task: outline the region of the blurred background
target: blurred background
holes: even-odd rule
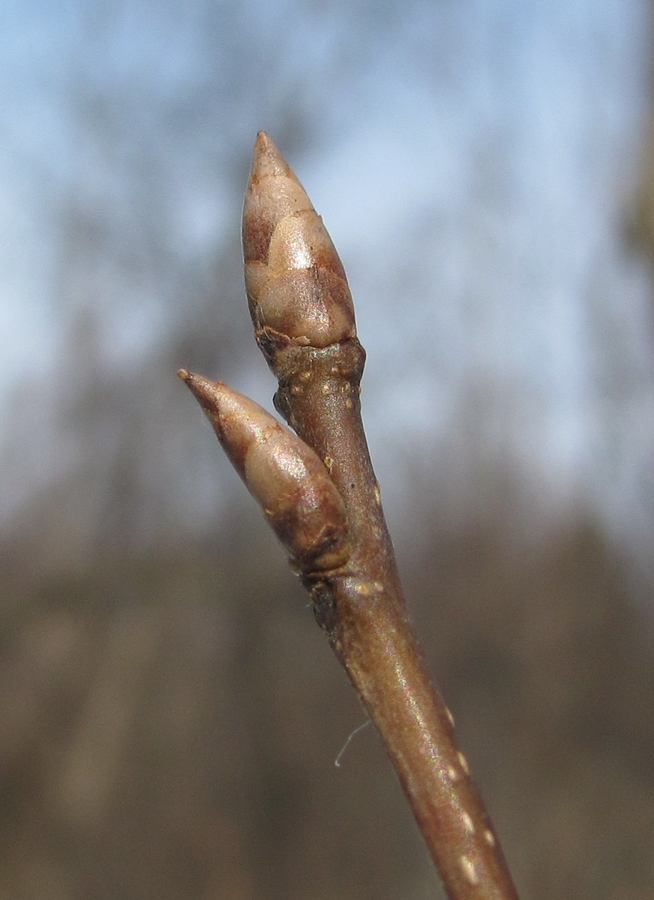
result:
[[[653,303],[654,181],[651,76],[653,37],[650,0],[358,0],[187,1],[146,0],[4,0],[0,33],[0,336],[0,899],[5,900],[344,900],[441,897],[436,876],[372,727],[357,733],[336,768],[336,755],[365,718],[278,547],[175,370],[183,366],[226,381],[270,408],[275,384],[254,344],[242,283],[240,213],[255,132],[267,129],[298,174],[328,226],[349,274],[362,342],[369,353],[362,400],[370,444],[413,615],[503,842],[523,900],[643,900],[654,895],[654,307]]]

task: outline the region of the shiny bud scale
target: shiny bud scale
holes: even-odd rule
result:
[[[191,390],[207,415],[224,450],[250,492],[261,506],[267,519],[298,569],[303,575],[313,575],[330,571],[345,565],[349,556],[349,544],[346,514],[341,498],[329,476],[326,467],[312,449],[259,405],[220,382],[214,382],[202,376],[180,370],[178,374]]]
[[[251,174],[246,193],[243,216],[243,240],[246,288],[252,320],[257,331],[268,328],[289,338],[297,343],[320,348],[354,337],[356,333],[353,303],[343,266],[329,235],[302,186],[271,140],[264,132],[260,132],[256,141]]]

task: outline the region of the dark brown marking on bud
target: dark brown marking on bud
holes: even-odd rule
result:
[[[344,551],[343,530],[344,524],[341,514],[341,504],[335,504],[333,491],[322,480],[318,485],[308,486],[293,495],[292,500],[277,511],[266,515],[273,529],[284,546],[288,548],[299,571],[308,576],[316,572],[331,571],[342,566],[349,556]]]
[[[331,641],[336,641],[338,632],[340,625],[333,589],[323,581],[319,581],[315,583],[307,585],[312,597],[314,615],[317,622],[320,627],[329,637]]]

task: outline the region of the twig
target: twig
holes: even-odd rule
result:
[[[280,384],[274,404],[297,433],[299,439],[253,403],[224,387],[180,370],[180,374],[204,406],[224,447],[286,546],[314,604],[315,615],[379,731],[451,900],[518,900],[498,842],[457,741],[452,716],[433,686],[408,617],[360,415],[359,387],[366,355],[356,336],[353,306],[343,267],[328,234],[304,190],[267,134],[258,134],[244,209],[243,234],[247,294],[258,343]]]

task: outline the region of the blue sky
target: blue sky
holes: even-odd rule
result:
[[[483,446],[490,460],[515,457],[543,511],[590,500],[616,535],[654,527],[647,459],[654,444],[650,285],[644,263],[624,252],[621,233],[636,184],[647,100],[650,41],[649,5],[642,0],[547,1],[528,5],[512,0],[368,5],[277,3],[210,4],[69,2],[4,4],[2,36],[0,182],[0,327],[4,338],[0,364],[0,415],[4,415],[24,375],[50,380],[66,327],[60,210],[69,197],[106,208],[107,228],[138,238],[139,224],[114,174],[137,153],[146,161],[161,132],[169,143],[159,162],[169,193],[145,184],[142,216],[165,219],[178,262],[205,267],[231,223],[237,189],[221,175],[221,160],[248,157],[254,133],[263,126],[276,138],[297,94],[302,97],[305,125],[296,147],[284,147],[342,253],[355,295],[360,333],[368,352],[366,420],[390,504],[398,503],[416,458],[428,458],[428,477],[466,478],[461,441]],[[154,345],[176,323],[163,296],[167,282],[155,273],[120,294],[121,275],[111,270],[97,302],[109,363]],[[107,150],[79,116],[80,95],[103,99],[117,114],[119,133]],[[206,102],[213,115],[171,129],[164,118],[178,98],[201,97],[203,90],[225,95]],[[271,388],[264,375],[244,371],[240,387],[267,401]],[[241,68],[256,63],[262,76],[255,103]]]

